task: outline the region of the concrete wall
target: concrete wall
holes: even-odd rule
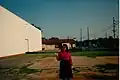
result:
[[[44,44],[43,43],[42,48],[44,48],[44,50],[56,50],[55,45],[48,45]]]
[[[62,43],[62,45],[65,44],[69,47],[67,48],[70,49],[71,48],[71,44],[69,43]]]
[[[72,44],[73,48],[75,48],[77,46],[74,44]]]
[[[67,48],[70,49],[73,47],[73,48],[77,46],[74,44],[71,45],[70,43],[63,43],[61,44],[65,44],[69,47]]]
[[[1,6],[0,7],[0,57],[14,55],[22,53],[26,53],[24,52],[28,51],[28,47],[30,52],[31,50],[31,52],[34,51],[42,50],[42,44],[41,35],[41,31],[36,28],[30,24],[19,17],[15,15],[6,9]],[[29,39],[27,40],[24,39]],[[29,41],[29,46],[28,44]]]

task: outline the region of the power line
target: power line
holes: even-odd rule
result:
[[[107,29],[103,30],[100,31],[103,32],[104,32],[112,28],[112,26],[108,27]]]
[[[112,24],[106,29],[104,29],[100,30],[99,33],[102,32],[104,32],[112,28]],[[95,32],[95,33],[90,34],[90,35],[94,35],[95,34],[99,32]]]
[[[103,29],[97,32],[91,34],[89,35],[94,37],[99,35],[99,33],[103,33],[109,30],[113,28],[113,26],[111,25],[105,29]],[[112,31],[113,30],[111,30],[111,31]]]
[[[97,32],[90,34],[89,33],[89,27],[87,27],[87,37],[83,36],[81,38],[85,39],[86,37],[89,41],[90,36],[94,37],[95,38],[97,37],[95,36],[101,35],[98,33],[104,33],[105,32],[104,36],[107,37],[108,37],[108,34],[110,37],[109,32],[111,33],[112,30],[113,34],[114,39],[116,35],[117,35],[118,38],[119,33],[118,35],[119,31],[119,20],[115,20],[113,16],[113,23],[110,25],[105,29],[103,29]],[[116,27],[118,24],[118,29],[116,29]],[[108,32],[108,30],[109,30],[109,31]],[[81,40],[81,39],[80,38],[80,40]],[[116,33],[117,33],[117,34],[116,34]]]

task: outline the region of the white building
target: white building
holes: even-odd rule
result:
[[[38,51],[42,50],[42,38],[41,31],[24,20],[14,14],[1,6],[0,7],[0,57],[9,56],[13,55],[22,54],[29,51],[30,52]]]

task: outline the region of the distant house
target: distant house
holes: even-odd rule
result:
[[[43,39],[42,42],[42,49],[45,50],[54,50],[58,49],[59,44],[67,44],[68,48],[70,49],[75,47],[75,40],[73,39]]]

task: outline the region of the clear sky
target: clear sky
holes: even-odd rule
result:
[[[77,38],[79,41],[80,37],[80,28],[82,28],[83,39],[87,39],[87,27],[89,27],[89,31],[91,35],[90,38],[91,40],[94,36],[97,38],[105,35],[105,32],[101,32],[101,30],[107,29],[108,27],[112,25],[112,20],[114,16],[117,21],[118,19],[118,11],[119,5],[118,0],[0,0],[0,5],[1,5],[22,18],[30,23],[33,23],[43,29],[43,35],[48,38],[54,36],[54,37],[67,38],[67,36],[69,36],[73,38]],[[109,34],[111,35],[113,34]]]

